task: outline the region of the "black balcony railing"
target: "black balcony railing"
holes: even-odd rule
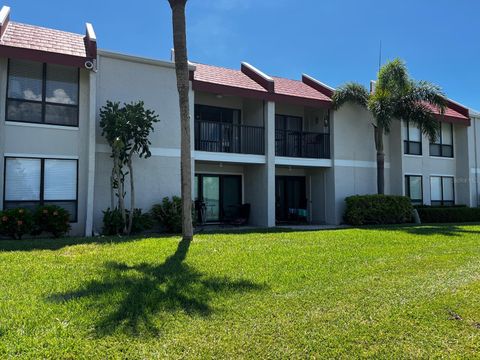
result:
[[[252,154],[264,155],[265,151],[265,135],[263,127],[209,121],[195,120],[195,150],[201,151],[229,153]]]
[[[276,156],[311,158],[330,159],[330,134],[326,133],[320,133],[296,131],[284,130],[277,129],[275,133],[275,150]]]

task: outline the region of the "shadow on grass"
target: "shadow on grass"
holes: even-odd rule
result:
[[[408,224],[402,225],[380,226],[368,226],[362,227],[359,229],[368,230],[374,230],[382,231],[389,230],[406,232],[406,233],[414,235],[431,236],[435,236],[439,235],[446,236],[461,236],[465,234],[476,234],[480,235],[480,230],[473,230],[464,227],[478,226],[480,224],[476,223],[464,223],[460,224],[456,223],[454,224],[426,224],[418,225]]]
[[[0,251],[25,251],[48,250],[58,250],[68,246],[71,246],[87,244],[112,244],[130,242],[141,240],[154,237],[157,238],[163,238],[178,237],[181,235],[151,234],[145,235],[123,236],[108,236],[86,237],[69,237],[54,239],[56,238],[27,238],[19,240],[4,239],[0,239]]]
[[[247,280],[233,280],[226,277],[218,277],[206,276],[194,268],[184,263],[190,245],[189,241],[180,241],[175,253],[169,257],[160,265],[145,263],[133,265],[117,262],[111,262],[107,263],[100,279],[91,281],[81,288],[75,291],[51,295],[47,300],[62,303],[85,298],[92,302],[95,313],[100,315],[95,325],[96,334],[100,337],[108,335],[119,331],[132,336],[158,336],[161,330],[156,324],[161,317],[169,314],[183,313],[190,316],[208,317],[214,310],[211,305],[212,298],[216,295],[229,295],[242,292],[253,291],[259,291],[265,289],[265,285],[259,285]],[[166,326],[166,320],[162,325]]]

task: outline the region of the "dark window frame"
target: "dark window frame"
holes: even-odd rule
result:
[[[7,65],[7,84],[6,93],[5,116],[5,121],[27,123],[45,125],[51,125],[69,127],[79,127],[79,121],[80,87],[80,69],[77,67],[77,104],[65,104],[46,101],[47,68],[48,63],[42,63],[42,101],[10,98],[9,99],[10,68],[11,59],[9,57]],[[41,105],[41,118],[39,122],[23,120],[10,120],[8,117],[8,105],[10,101],[13,101],[21,103],[32,103]],[[45,122],[46,106],[52,106],[67,107],[76,109],[76,122],[74,125]]]
[[[422,205],[423,203],[424,196],[423,195],[423,176],[419,175],[405,175],[405,182],[404,180],[405,186],[405,196],[409,197],[413,205]],[[421,195],[421,199],[413,199],[411,196],[411,187],[410,178],[413,178],[420,178]]]
[[[6,209],[6,204],[11,203],[34,203],[38,206],[42,206],[62,202],[71,203],[75,203],[75,215],[71,220],[70,218],[70,223],[78,223],[78,209],[79,187],[79,159],[53,158],[30,157],[22,156],[9,156],[4,158],[4,168],[3,191],[3,209]],[[6,194],[6,165],[8,159],[31,159],[40,160],[40,195],[39,200],[6,200],[5,196]],[[45,160],[57,160],[76,161],[76,200],[44,200],[44,196],[45,168]]]
[[[203,107],[222,111],[231,111],[232,113],[232,122],[227,122],[222,120],[218,122],[224,123],[237,125],[241,125],[242,123],[242,110],[237,108],[232,108],[216,106],[201,104],[195,104],[194,107],[194,121],[212,121],[210,120],[203,119],[201,118],[197,119],[197,115],[200,116],[199,110]],[[238,112],[238,123],[236,124],[233,121],[233,114],[234,112]]]
[[[418,141],[410,140],[410,136],[409,132],[410,126],[410,121],[406,121],[406,139],[404,139],[404,154],[409,155],[419,155],[419,156],[423,155],[422,144],[423,146],[422,135],[420,132],[420,141]],[[418,144],[419,146],[420,152],[416,153],[411,150],[411,144]]]
[[[430,200],[431,206],[454,206],[455,204],[455,195],[456,197],[455,188],[455,177],[451,176],[438,176],[432,175],[434,176],[430,176]],[[442,200],[432,200],[431,197],[431,179],[433,178],[440,178],[441,190],[441,196]],[[453,189],[452,187],[453,200],[444,200],[444,179],[447,179],[445,178],[452,179],[452,183]]]
[[[430,155],[430,156],[435,157],[454,158],[454,129],[453,124],[449,123],[440,123],[440,127],[438,137],[438,142],[434,143],[430,143],[429,149]],[[451,133],[451,145],[445,144],[443,144],[443,140],[442,127],[445,125],[450,125]],[[436,148],[437,146],[439,150],[438,155],[434,154],[432,156],[432,148]]]

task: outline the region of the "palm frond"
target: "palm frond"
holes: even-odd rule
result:
[[[411,101],[425,102],[439,109],[439,111],[443,114],[446,108],[447,104],[445,95],[439,86],[433,84],[426,81],[420,81],[418,82],[413,82],[408,96],[411,97]]]
[[[396,98],[394,97],[387,91],[377,88],[374,93],[370,96],[368,104],[368,108],[371,112],[377,123],[377,125],[383,129],[385,133],[389,133],[391,125],[391,121],[396,108],[397,104]]]
[[[406,91],[410,85],[409,75],[407,70],[406,65],[402,60],[397,58],[389,62],[382,66],[378,74],[378,79],[376,84],[376,88],[382,90],[389,91],[394,94],[395,93],[402,93]]]
[[[440,127],[440,123],[432,112],[430,107],[424,102],[412,102],[406,107],[401,110],[402,113],[400,118],[407,119],[411,122],[417,125],[423,134],[429,138],[430,142],[434,142],[437,138]]]
[[[352,102],[367,108],[368,100],[370,95],[366,88],[360,84],[351,82],[352,83],[347,83],[336,89],[332,97],[333,107],[336,110],[348,102]]]

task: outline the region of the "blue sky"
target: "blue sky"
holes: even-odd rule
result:
[[[332,86],[353,80],[368,85],[369,80],[374,78],[378,69],[379,44],[382,40],[383,61],[399,57],[405,60],[413,78],[428,80],[441,86],[448,96],[461,103],[480,111],[480,1],[470,0],[330,0],[189,0],[187,16],[189,58],[194,61],[238,69],[240,61],[247,61],[269,74],[297,79],[305,72]],[[84,21],[92,22],[96,30],[100,48],[155,58],[168,59],[172,42],[170,10],[166,0],[140,0],[136,1],[110,0],[84,0],[80,1],[50,0],[12,0],[0,3],[11,6],[13,20],[76,32],[84,32]]]

